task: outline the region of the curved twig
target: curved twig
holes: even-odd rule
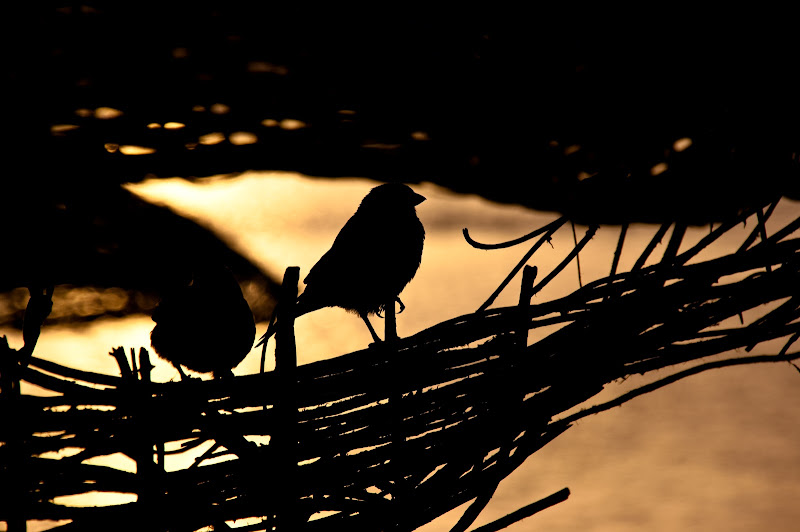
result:
[[[501,249],[511,247],[527,241],[541,234],[549,232],[553,232],[569,220],[565,215],[556,220],[523,236],[508,241],[495,244],[489,244],[481,243],[472,239],[467,228],[463,228],[462,232],[466,241],[473,247],[484,250]]]
[[[529,250],[515,266],[494,292],[490,296],[479,308],[477,312],[485,311],[495,300],[502,291],[514,277],[523,267],[533,255],[544,243],[549,241],[552,236],[567,220],[565,217],[545,226],[549,228],[542,236]],[[540,230],[537,234],[541,234]]]

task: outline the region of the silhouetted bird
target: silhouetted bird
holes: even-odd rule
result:
[[[357,210],[340,231],[330,248],[311,269],[304,281],[306,288],[296,301],[295,317],[325,307],[340,307],[358,314],[363,319],[375,342],[381,341],[366,316],[379,312],[388,304],[400,303],[398,295],[414,276],[420,264],[425,234],[423,226],[416,214],[415,206],[426,199],[404,184],[388,183],[374,188],[365,196]],[[257,345],[263,344],[276,332],[273,322]]]
[[[251,350],[255,336],[255,325],[252,312],[244,298],[238,284],[229,270],[222,266],[203,266],[196,270],[190,283],[180,287],[173,293],[165,296],[153,313],[152,319],[157,323],[151,333],[151,344],[158,355],[173,364],[184,379],[181,365],[201,373],[213,372],[215,377],[232,375],[231,369],[237,366]]]

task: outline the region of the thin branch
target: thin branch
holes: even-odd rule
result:
[[[555,222],[548,225],[549,229],[529,250],[490,296],[479,308],[477,312],[485,310],[493,303],[502,291],[514,277],[519,272],[532,256],[545,242],[549,241],[552,236],[567,220],[567,218],[561,218]]]
[[[715,241],[726,233],[731,229],[740,223],[744,222],[753,213],[748,211],[736,218],[725,222],[715,229],[713,229],[694,246],[688,250],[678,255],[673,262],[677,265],[682,265],[687,263],[692,258],[705,249]]]
[[[583,247],[592,239],[598,228],[597,224],[589,227],[586,233],[580,242],[573,249],[564,260],[537,285],[532,290],[532,295],[534,295],[540,291],[566,267],[578,254]]]
[[[193,462],[187,469],[192,469],[200,465],[204,461],[215,457],[218,449],[222,446],[217,442],[215,441],[213,445],[208,449],[200,456],[196,457]],[[228,451],[224,451],[227,453]]]
[[[268,340],[270,336],[270,332],[274,330],[274,328],[278,314],[284,312],[277,305],[273,310],[273,311],[268,327],[263,339],[262,344],[262,352],[260,364],[260,369],[259,373],[264,374],[265,370],[266,352]],[[277,304],[280,305],[280,302]]]
[[[579,287],[583,286],[581,275],[580,255],[581,254],[577,253],[575,258],[576,258],[578,281]],[[574,246],[577,246],[578,242],[574,222],[571,222],[572,233],[573,237]]]
[[[629,224],[626,222],[621,226],[619,239],[614,255],[612,263],[611,270],[609,275],[613,276],[616,274],[620,259],[622,250]]]
[[[688,226],[682,222],[676,222],[674,226],[672,235],[665,251],[661,262],[664,264],[670,264],[676,256],[685,235]]]
[[[486,250],[499,249],[511,247],[527,241],[543,233],[553,233],[569,219],[566,217],[562,217],[554,221],[523,236],[512,240],[495,244],[487,244],[478,242],[471,238],[467,228],[463,228],[462,232],[466,241],[474,248]]]
[[[756,212],[758,223],[758,227],[760,238],[762,242],[767,242],[768,240],[766,228],[766,219],[763,212],[763,209],[757,209]],[[766,271],[768,272],[772,271],[771,265],[767,264],[766,267]]]
[[[752,249],[761,248],[769,244],[773,244],[782,240],[800,228],[800,217],[799,217],[788,224],[783,228],[777,231],[770,237],[766,241],[762,241],[755,245],[754,245]]]
[[[529,504],[499,519],[475,529],[471,532],[494,532],[504,529],[513,524],[544,510],[567,500],[570,495],[570,491],[567,487],[536,502]]]
[[[619,406],[637,397],[656,390],[677,381],[709,370],[727,367],[760,363],[771,363],[784,361],[791,362],[800,358],[800,351],[783,355],[761,355],[728,359],[706,363],[681,371],[628,392],[610,401],[582,410],[564,418],[557,420],[558,423],[571,424],[581,419]]]
[[[67,367],[47,360],[35,357],[31,357],[29,365],[31,367],[59,375],[59,376],[77,380],[96,385],[111,386],[118,387],[122,381],[121,377],[112,376],[105,374],[72,368]]]
[[[661,241],[663,237],[666,233],[671,223],[664,223],[660,227],[632,268],[631,271],[636,271],[641,269],[655,248]]]
[[[736,253],[741,253],[748,249],[758,236],[759,236],[761,228],[761,223],[753,229],[737,251]],[[762,217],[765,223],[771,216],[779,202],[779,199],[770,204],[767,211]]]
[[[781,350],[779,354],[780,356],[784,356],[787,352],[790,347],[799,339],[800,339],[800,332],[796,332],[796,333],[792,335],[786,343]]]
[[[466,510],[454,527],[449,532],[465,532],[475,521],[491,500],[499,484],[493,484],[485,489],[473,502]]]

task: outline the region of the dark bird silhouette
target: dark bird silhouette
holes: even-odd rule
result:
[[[398,302],[404,307],[398,296],[416,273],[420,265],[425,234],[423,226],[416,214],[415,206],[426,199],[405,185],[398,183],[387,183],[374,188],[365,196],[357,210],[340,231],[330,248],[311,269],[304,281],[306,288],[297,300],[294,315],[298,316],[326,307],[340,307],[357,314],[364,320],[375,342],[381,341],[366,316],[380,313],[386,305]],[[265,344],[275,331],[274,320],[257,345]]]
[[[239,364],[250,351],[255,337],[255,326],[253,314],[242,294],[240,287],[229,270],[223,266],[215,265],[197,268],[190,283],[183,285],[163,298],[153,313],[152,318],[156,324],[151,333],[151,344],[158,356],[172,363],[178,370],[182,378],[187,377],[182,370],[181,365],[198,372],[205,373],[212,372],[215,377],[232,375],[231,370]]]

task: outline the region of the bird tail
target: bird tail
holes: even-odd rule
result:
[[[255,345],[254,347],[264,346],[263,350],[265,350],[268,340],[275,335],[277,329],[276,324],[278,314],[281,306],[277,305],[274,310],[267,330]],[[301,297],[296,302],[294,310],[294,316],[298,317],[319,308],[318,306],[311,306]]]
[[[268,328],[264,335],[260,338],[259,342],[253,347],[263,346],[260,367],[260,373],[264,373],[265,369],[267,343],[270,337],[272,337],[275,333],[275,326],[277,314],[277,306],[273,311]]]
[[[276,318],[278,313],[276,308],[273,312],[267,331],[262,336],[258,342],[254,347],[258,347],[262,345],[266,346],[266,344],[271,337],[275,334],[276,330],[275,323],[276,325]]]

